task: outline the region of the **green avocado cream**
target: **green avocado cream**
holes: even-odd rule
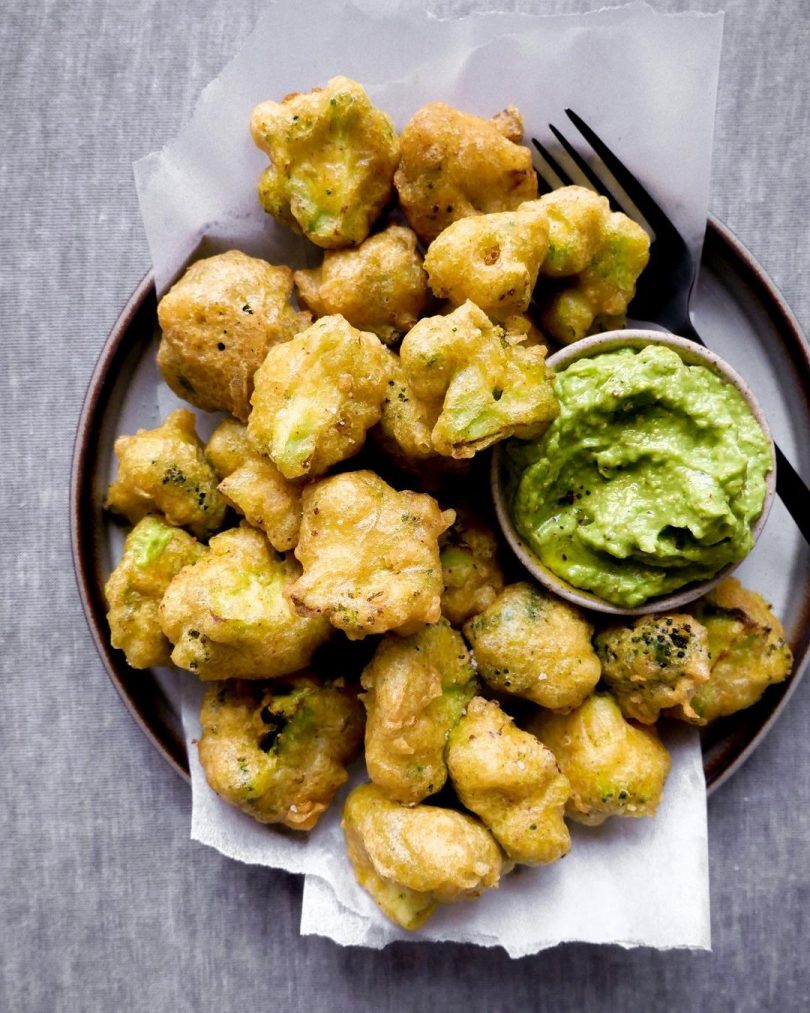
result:
[[[762,511],[766,493],[765,478],[772,464],[769,441],[736,388],[703,366],[688,366],[673,349],[653,344],[640,349],[624,348],[575,361],[554,379],[561,412],[540,439],[532,442],[508,441],[506,456],[512,515],[519,533],[547,568],[570,583],[617,605],[631,607],[695,581],[708,579],[729,563],[740,560],[752,547],[751,525]]]

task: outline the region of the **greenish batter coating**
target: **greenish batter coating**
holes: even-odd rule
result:
[[[147,515],[127,535],[122,558],[105,584],[105,595],[109,608],[107,615],[113,647],[123,650],[131,667],[141,669],[170,663],[171,645],[161,630],[158,614],[159,604],[170,582],[180,570],[196,562],[206,553],[205,547],[183,530],[168,524],[159,515]]]

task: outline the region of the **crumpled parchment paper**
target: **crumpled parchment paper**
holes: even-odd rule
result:
[[[441,21],[413,2],[292,0],[271,5],[239,53],[202,95],[190,122],[168,146],[135,164],[136,180],[159,293],[164,291],[195,252],[235,248],[293,266],[316,262],[319,253],[262,213],[254,190],[266,158],[252,144],[247,127],[251,110],[261,100],[312,87],[341,72],[360,81],[400,128],[420,105],[438,99],[486,117],[511,103],[522,109],[527,135],[554,147],[546,124],[553,123],[574,141],[579,139],[563,113],[570,106],[592,125],[652,191],[698,256],[707,215],[714,113],[723,15],[661,15],[642,3],[570,17],[479,12]],[[687,727],[664,729],[674,766],[656,819],[614,820],[599,828],[574,828],[572,853],[554,867],[518,870],[477,902],[444,907],[418,933],[406,933],[388,922],[353,879],[338,824],[344,792],[309,836],[263,827],[212,794],[197,761],[198,713],[203,687],[181,672],[183,717],[192,774],[192,837],[235,859],[306,874],[301,932],[327,935],[339,943],[380,947],[399,938],[467,941],[504,947],[511,956],[530,954],[563,941],[612,942],[627,946],[710,947],[705,791],[698,735]],[[158,396],[162,409],[173,397],[165,388]],[[361,762],[352,780],[365,779]]]

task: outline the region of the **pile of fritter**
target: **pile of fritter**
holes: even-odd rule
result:
[[[258,186],[264,209],[326,251],[318,268],[296,271],[232,251],[194,263],[159,304],[161,371],[173,391],[199,410],[228,413],[203,446],[191,410],[175,410],[159,427],[117,439],[118,475],[108,491],[107,507],[134,525],[106,589],[112,642],[135,668],[172,664],[212,683],[202,706],[199,757],[213,791],[263,823],[310,831],[331,802],[364,742],[369,782],[349,793],[343,815],[346,846],[358,880],[390,918],[409,929],[420,927],[440,903],[479,896],[515,865],[557,862],[572,846],[566,818],[585,823],[655,814],[671,761],[654,727],[661,714],[700,725],[755,703],[768,685],[787,678],[792,660],[779,622],[760,597],[729,578],[684,613],[651,616],[594,630],[594,619],[508,570],[481,489],[486,489],[485,449],[506,437],[536,438],[558,412],[542,332],[563,343],[621,323],[650,246],[645,232],[586,188],[567,187],[540,198],[518,111],[511,107],[487,121],[436,102],[417,111],[400,135],[357,83],[338,76],[322,89],[256,107],[250,131],[270,160]]]

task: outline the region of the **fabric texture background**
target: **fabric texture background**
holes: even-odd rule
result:
[[[189,790],[147,742],[123,707],[95,654],[76,591],[69,544],[67,493],[74,430],[89,376],[107,332],[149,262],[132,179],[131,162],[162,144],[186,120],[201,89],[225,64],[264,6],[257,0],[236,4],[220,0],[59,0],[7,0],[0,15],[0,90],[5,102],[0,128],[0,289],[6,322],[0,377],[6,527],[0,545],[3,558],[0,786],[5,804],[0,870],[0,1009],[18,1012],[74,1011],[389,1010],[628,1010],[753,1011],[804,1008],[810,988],[806,949],[810,887],[810,679],[800,686],[773,733],[709,805],[714,953],[692,953],[567,946],[513,963],[502,953],[455,945],[397,944],[382,953],[336,947],[324,938],[298,938],[301,879],[239,864],[189,841]],[[806,169],[810,152],[810,11],[805,0],[727,0],[711,208],[734,231],[774,278],[805,330],[810,329],[810,188]],[[498,0],[501,7],[575,13],[596,6],[594,0]],[[680,0],[652,0],[656,9],[673,12],[702,6]],[[447,0],[433,9],[450,14],[457,4]]]

